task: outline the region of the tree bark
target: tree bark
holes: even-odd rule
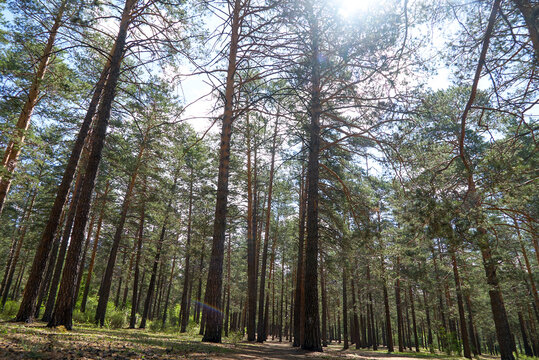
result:
[[[77,268],[86,223],[90,206],[90,201],[92,194],[95,180],[101,157],[113,100],[115,95],[116,85],[120,74],[120,70],[127,34],[127,28],[132,20],[131,13],[137,0],[126,0],[110,64],[110,70],[107,83],[103,90],[103,97],[97,112],[96,125],[94,132],[91,151],[86,169],[84,181],[81,189],[80,204],[77,208],[77,213],[74,223],[72,240],[69,248],[63,273],[58,297],[52,319],[48,322],[49,327],[64,325],[69,331],[72,327],[73,299],[76,273],[71,270]]]
[[[141,321],[139,328],[144,329],[146,325],[146,321],[148,317],[150,308],[150,302],[152,298],[155,286],[157,274],[158,267],[160,263],[160,259],[161,255],[162,247],[164,240],[168,223],[169,216],[172,209],[172,198],[168,204],[164,221],[162,227],[159,239],[157,243],[157,247],[153,265],[152,271],[144,308]],[[172,192],[174,194],[177,182],[177,178],[175,178]]]
[[[239,0],[235,0],[231,22],[231,36],[225,94],[225,107],[223,118],[220,149],[219,170],[217,186],[217,196],[213,234],[213,240],[204,302],[209,306],[203,308],[203,318],[206,322],[205,331],[202,341],[209,342],[221,342],[222,319],[221,304],[223,258],[226,227],[226,220],[228,193],[228,186],[230,155],[230,144],[232,125],[234,118],[233,102],[235,85],[234,76],[236,72],[236,62],[241,24],[240,15],[242,4]]]
[[[2,212],[6,198],[10,188],[14,171],[26,137],[33,111],[39,99],[40,88],[47,70],[52,53],[58,30],[62,24],[62,19],[68,3],[68,0],[63,0],[60,4],[52,26],[49,32],[49,36],[41,57],[39,64],[28,93],[28,97],[19,116],[14,135],[5,150],[0,167],[0,215]],[[30,316],[34,315],[32,310]]]
[[[191,167],[189,191],[189,198],[188,219],[187,228],[186,253],[184,273],[184,277],[182,295],[181,301],[180,320],[180,332],[182,333],[186,332],[189,318],[188,305],[188,289],[190,280],[189,276],[190,268],[190,252],[192,216],[193,192],[193,168]]]
[[[147,128],[138,152],[136,165],[130,180],[123,202],[119,221],[116,229],[107,264],[105,271],[98,294],[99,299],[95,317],[95,323],[103,327],[105,318],[108,299],[109,299],[112,280],[118,250],[122,236],[126,219],[130,205],[134,188],[142,162],[142,160],[146,147],[148,138],[149,128]],[[137,1],[135,0],[127,0],[127,2]]]
[[[256,300],[257,274],[257,265],[256,256],[257,252],[256,239],[256,217],[254,209],[257,207],[256,198],[253,198],[256,188],[253,190],[251,158],[251,135],[249,119],[249,113],[246,117],[247,136],[247,194],[248,211],[247,218],[247,268],[248,286],[247,301],[248,305],[247,334],[247,341],[253,341],[257,338],[255,337],[256,325],[256,312],[257,304]],[[259,308],[258,341],[262,343],[264,330],[260,327],[264,325],[263,317],[264,313],[263,300],[261,300]],[[264,245],[261,278],[265,277],[266,268],[267,250],[268,246],[266,241]]]
[[[466,323],[463,301],[461,288],[460,279],[455,251],[455,249],[451,249],[451,257],[454,277],[457,295],[457,302],[459,314],[459,318],[461,335],[461,340],[463,345],[463,349],[464,357],[471,359],[471,353],[468,334]]]
[[[60,221],[61,214],[65,205],[72,182],[91,124],[102,94],[110,69],[110,59],[104,67],[99,80],[96,84],[93,95],[75,141],[60,184],[44,230],[35,255],[33,261],[21,304],[18,313],[16,317],[16,321],[29,321],[35,312],[35,303],[39,290],[42,278],[42,265],[47,261]]]
[[[94,240],[92,252],[88,269],[87,276],[83,293],[83,297],[81,303],[81,312],[85,312],[87,300],[89,293],[95,260],[101,230],[102,226],[104,213],[108,194],[110,185],[110,182],[107,182],[104,194],[103,195],[100,213],[95,235]]]
[[[302,166],[302,172],[300,176],[299,205],[299,218],[297,270],[296,277],[296,287],[294,305],[294,337],[293,346],[296,347],[302,346],[304,335],[304,292],[304,259],[305,225],[306,213],[305,209],[306,203],[304,170]]]
[[[321,89],[320,82],[320,60],[318,20],[315,15],[311,5],[309,2],[309,19],[311,32],[310,36],[312,55],[311,79],[312,85],[311,91],[310,116],[311,120],[310,129],[309,154],[307,173],[307,219],[306,224],[307,236],[305,258],[305,299],[309,299],[305,304],[305,338],[301,349],[312,351],[322,351],[320,336],[320,324],[318,306],[318,238],[318,198],[320,135],[320,126],[321,104],[320,93]]]
[[[397,255],[396,269],[397,277],[395,283],[395,292],[396,304],[397,314],[398,336],[398,340],[399,352],[404,352],[404,339],[402,319],[402,309],[401,305],[400,286],[400,259]]]
[[[258,324],[258,336],[257,341],[262,342],[266,340],[267,336],[266,331],[267,325],[264,320],[264,298],[267,256],[269,237],[271,213],[272,198],[275,156],[278,124],[278,118],[276,118],[274,132],[271,151],[271,157],[269,179],[267,198],[267,205],[263,251],[262,264],[260,279],[259,301]]]
[[[29,205],[26,210],[22,220],[17,243],[11,262],[11,265],[7,274],[7,278],[3,290],[1,308],[4,309],[4,308],[11,285],[13,278],[15,270],[21,251],[29,224],[29,220],[32,213],[38,191],[37,186],[33,191]],[[40,172],[40,178],[41,176],[41,170]]]
[[[142,249],[143,236],[144,232],[145,210],[145,202],[143,197],[140,207],[141,206],[138,232],[137,245],[134,273],[133,282],[132,303],[131,305],[130,322],[129,328],[134,329],[136,324],[136,313],[138,308],[139,290],[138,291],[139,283],[140,261]],[[146,191],[146,179],[144,179],[144,188],[143,193],[147,192]]]
[[[71,236],[73,224],[77,208],[77,206],[81,193],[81,187],[84,177],[81,171],[79,173],[76,180],[72,199],[69,208],[65,226],[63,231],[61,244],[57,258],[55,267],[50,287],[48,292],[48,296],[42,321],[47,322],[51,319],[55,304],[58,287],[60,283],[61,277],[69,240]]]

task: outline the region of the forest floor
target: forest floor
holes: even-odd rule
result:
[[[199,336],[174,333],[153,332],[146,330],[110,329],[100,328],[84,325],[76,325],[73,331],[67,331],[63,328],[49,329],[41,321],[30,324],[19,324],[7,322],[0,322],[0,359],[28,359],[32,358],[43,359],[199,359],[246,360],[261,359],[290,360],[299,359],[313,360],[324,359],[376,359],[407,360],[411,358],[436,359],[459,359],[439,354],[411,353],[388,354],[384,351],[352,350],[342,351],[342,345],[337,344],[324,348],[324,353],[309,353],[292,347],[289,342],[269,341],[263,344],[242,342],[217,344],[202,343]]]

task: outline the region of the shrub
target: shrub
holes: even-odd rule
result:
[[[126,319],[125,313],[119,310],[115,310],[110,311],[110,315],[108,318],[107,324],[109,328],[113,329],[117,329],[125,327]]]
[[[19,306],[19,303],[15,301],[10,301],[12,300],[8,301],[7,301],[2,312],[2,316],[10,318],[13,317],[17,314]]]

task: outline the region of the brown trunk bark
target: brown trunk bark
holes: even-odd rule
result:
[[[343,331],[344,345],[343,347],[345,350],[349,348],[348,331],[348,308],[347,293],[347,289],[346,285],[348,281],[348,279],[346,265],[344,265],[343,268],[342,289],[343,303]]]
[[[72,240],[69,248],[63,273],[58,298],[52,318],[48,323],[49,327],[64,325],[69,331],[72,327],[73,299],[76,273],[71,270],[77,268],[86,223],[90,206],[90,202],[105,140],[107,127],[121,66],[127,34],[127,29],[132,19],[131,13],[137,0],[126,0],[112,57],[111,56],[109,77],[103,91],[102,101],[97,112],[96,124],[93,137],[92,148],[87,165],[83,184],[81,189],[80,204],[77,208],[77,213],[74,223]]]
[[[188,217],[187,227],[186,252],[184,272],[184,277],[182,295],[181,302],[180,317],[180,332],[182,333],[186,332],[189,318],[188,303],[188,289],[190,281],[189,275],[190,273],[191,230],[192,220],[193,189],[193,169],[191,166],[190,175],[189,194]]]
[[[108,76],[110,65],[109,60],[104,67],[100,78],[95,87],[94,92],[87,111],[75,141],[60,184],[44,230],[35,255],[25,289],[23,298],[15,321],[28,321],[35,312],[35,303],[39,290],[42,278],[42,265],[47,261],[60,221],[60,217],[67,199],[72,182],[91,124],[102,94],[104,86]]]
[[[25,210],[25,214],[21,222],[21,226],[19,230],[17,244],[11,261],[11,265],[9,270],[7,274],[7,278],[6,283],[3,290],[1,308],[4,309],[4,308],[11,285],[15,271],[24,241],[29,224],[29,220],[32,213],[38,191],[37,186],[33,191],[29,205]],[[39,176],[41,178],[41,170]]]
[[[94,225],[95,221],[95,211],[90,221],[90,222],[83,252],[81,261],[80,262],[77,273],[78,274],[77,279],[77,284],[75,290],[74,300],[76,304],[79,294],[79,292],[84,272],[84,268],[87,254]]]
[[[95,263],[95,259],[102,226],[104,213],[108,194],[110,185],[110,182],[107,182],[104,194],[103,193],[101,208],[93,244],[92,252],[88,269],[87,276],[83,293],[83,297],[81,303],[81,312],[85,312],[87,300],[89,293],[93,271]]]
[[[455,251],[455,249],[451,249],[451,257],[454,277],[457,295],[457,302],[459,314],[459,318],[461,335],[461,339],[463,346],[464,357],[471,359],[471,353],[468,334],[465,317],[461,286],[460,282],[460,278]]]
[[[226,303],[225,322],[224,324],[225,336],[228,337],[229,325],[229,321],[230,299],[231,277],[231,240],[229,235],[228,239],[227,262],[227,285],[226,292],[227,296]]]
[[[144,232],[145,210],[145,200],[144,196],[146,191],[146,178],[144,178],[144,186],[142,200],[140,205],[141,211],[139,222],[136,256],[135,260],[134,271],[133,284],[132,299],[129,328],[134,329],[136,324],[136,315],[138,307],[139,292],[138,288],[139,288],[140,258],[141,260],[142,245]]]
[[[166,298],[165,298],[163,314],[162,319],[162,327],[165,328],[167,317],[168,306],[170,298],[170,296],[174,274],[176,258],[174,255],[171,269],[171,271],[170,275],[166,292]]]
[[[401,297],[400,294],[400,257],[397,256],[396,266],[396,270],[397,276],[395,283],[395,292],[396,304],[397,314],[398,336],[398,340],[399,352],[404,352],[404,342],[403,344],[404,339],[402,319]]]
[[[57,291],[59,286],[68,245],[76,212],[77,206],[81,193],[81,187],[84,177],[81,172],[78,173],[73,192],[73,197],[70,203],[66,223],[62,235],[62,239],[50,287],[48,292],[48,296],[42,321],[47,322],[51,319],[55,304]]]
[[[28,97],[19,116],[16,126],[15,133],[6,148],[0,166],[0,205],[0,215],[2,212],[6,198],[10,188],[14,171],[26,137],[33,111],[39,99],[40,88],[47,70],[52,53],[58,30],[62,24],[63,15],[68,3],[68,0],[63,0],[60,4],[53,24],[49,32],[49,36],[28,93]],[[34,315],[32,310],[30,316]]]
[[[161,252],[163,243],[165,236],[168,223],[169,215],[172,210],[172,200],[170,200],[168,204],[164,221],[162,227],[159,239],[158,239],[156,252],[153,265],[152,271],[144,308],[140,325],[139,329],[144,329],[146,325],[146,321],[148,317],[150,308],[150,302],[152,298],[155,286],[157,274],[158,267],[160,263]],[[177,178],[175,178],[172,193],[173,195],[175,192],[177,182]]]
[[[105,271],[98,294],[99,299],[95,317],[95,323],[103,327],[105,318],[108,299],[109,299],[112,280],[118,250],[123,233],[124,227],[131,201],[134,188],[142,162],[143,156],[146,148],[149,132],[149,127],[148,127],[139,148],[136,165],[130,180],[123,202],[119,221],[116,229],[111,248],[107,264]],[[138,0],[126,0],[129,2]]]
[[[417,326],[415,309],[413,295],[412,287],[410,284],[409,289],[409,295],[412,317],[413,329],[416,352],[419,352],[419,342],[417,330]]]
[[[481,250],[488,286],[489,284],[489,294],[493,316],[495,324],[497,338],[499,343],[501,359],[504,360],[514,360],[513,351],[514,347],[513,338],[510,329],[506,311],[496,272],[497,268],[497,262],[492,258],[490,246],[486,240],[481,245]],[[483,231],[483,237],[487,236],[485,229],[479,229],[479,231]]]
[[[239,0],[234,1],[231,25],[231,36],[225,94],[225,108],[223,116],[220,150],[219,169],[217,188],[217,194],[212,247],[205,294],[205,302],[208,306],[203,308],[203,319],[206,323],[204,335],[202,341],[209,342],[221,342],[222,315],[220,302],[222,290],[222,273],[226,224],[230,154],[230,143],[234,113],[233,104],[235,83],[234,78],[236,71],[236,62],[241,24],[240,12],[243,6]]]
[[[315,15],[311,4],[309,3],[310,36],[312,55],[311,79],[312,85],[309,111],[311,120],[310,128],[309,155],[307,171],[307,215],[306,228],[307,236],[305,256],[305,299],[310,299],[305,304],[305,338],[301,349],[313,351],[322,351],[320,336],[320,325],[318,305],[318,237],[318,204],[320,133],[321,100],[320,95],[321,88],[320,81],[320,60],[318,20]]]
[[[253,186],[251,164],[251,139],[249,117],[248,113],[246,117],[247,137],[247,192],[248,200],[247,229],[247,269],[248,285],[247,302],[248,306],[247,333],[247,341],[254,341],[256,338],[256,309],[257,305],[256,298],[256,291],[257,281],[256,276],[257,268],[256,253],[257,255],[256,242],[256,229],[253,228],[256,226],[256,218],[253,210],[257,207],[256,198],[253,198],[256,188],[253,191]],[[267,244],[266,242],[263,257],[263,276],[265,276],[265,268],[267,256]],[[263,341],[261,337],[263,332],[260,328],[263,324],[263,319],[259,317],[259,341]],[[263,316],[263,300],[259,309]],[[255,164],[256,162],[256,154],[255,156]]]
[[[298,242],[298,257],[296,279],[296,287],[294,305],[294,337],[293,346],[296,347],[302,346],[304,335],[304,285],[303,287],[304,279],[304,253],[305,231],[305,223],[306,215],[305,206],[306,204],[304,171],[303,167],[300,177],[299,208],[299,219]]]
[[[264,342],[267,338],[266,330],[267,326],[264,320],[264,298],[265,284],[267,260],[267,255],[269,240],[269,236],[271,212],[274,173],[275,153],[277,136],[278,122],[278,117],[275,122],[275,126],[272,144],[268,191],[267,196],[267,205],[265,227],[264,241],[262,259],[262,266],[260,276],[259,302],[258,323],[258,327],[257,331],[258,333],[257,342]]]
[[[386,338],[388,351],[389,353],[394,352],[393,339],[392,327],[391,322],[391,316],[390,312],[387,285],[386,283],[387,281],[385,273],[385,265],[383,257],[380,258],[381,264],[382,277],[383,285],[384,305],[385,315],[385,322]]]

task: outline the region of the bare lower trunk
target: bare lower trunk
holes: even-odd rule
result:
[[[240,31],[240,11],[243,5],[239,0],[235,0],[233,10],[231,25],[231,37],[225,95],[225,109],[223,115],[219,161],[219,171],[217,185],[217,196],[211,253],[204,301],[207,306],[203,308],[203,321],[205,321],[205,329],[202,341],[209,342],[221,342],[222,319],[221,295],[222,291],[222,272],[226,226],[226,220],[228,193],[228,186],[230,155],[230,141],[234,116],[233,103],[235,82],[234,77],[236,70],[236,60]]]
[[[83,297],[81,303],[81,312],[85,312],[87,300],[89,293],[95,260],[101,230],[106,203],[107,197],[109,190],[110,183],[108,181],[106,187],[103,197],[99,218],[94,240],[91,257],[88,269],[87,276],[83,293]]]
[[[51,320],[48,324],[49,327],[64,325],[69,331],[72,326],[72,313],[74,305],[73,301],[76,272],[71,270],[78,267],[79,260],[84,231],[88,216],[95,180],[100,162],[109,119],[121,65],[127,33],[127,28],[132,20],[131,12],[137,0],[126,0],[114,49],[110,64],[110,74],[106,85],[103,90],[103,97],[98,110],[92,144],[92,150],[89,157],[84,179],[81,190],[80,206],[78,206],[73,228],[73,235],[68,252],[60,286],[58,300]]]

